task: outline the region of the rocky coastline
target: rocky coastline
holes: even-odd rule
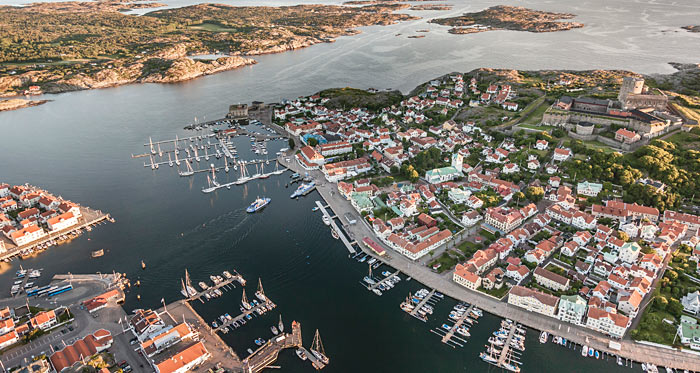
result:
[[[20,59],[15,67],[7,62],[0,69],[0,97],[18,97],[30,86],[38,86],[42,93],[57,93],[80,90],[103,88],[135,83],[176,83],[257,63],[251,56],[283,52],[334,41],[336,37],[358,34],[358,27],[372,25],[385,25],[418,18],[393,11],[410,8],[409,4],[377,5],[355,7],[308,5],[289,7],[234,7],[218,4],[200,4],[182,8],[161,10],[138,16],[121,14],[116,10],[130,5],[121,1],[100,2],[104,8],[81,2],[32,4],[34,10],[10,9],[0,6],[0,23],[18,15],[31,19],[31,15],[22,12],[40,13],[48,18],[55,17],[57,22],[67,18],[78,25],[70,25],[63,35],[59,32],[53,34],[58,38],[71,37],[78,32],[72,29],[89,30],[91,19],[118,23],[113,32],[118,35],[122,23],[143,22],[143,27],[124,31],[134,42],[120,35],[115,36],[116,49],[123,55],[87,59],[82,56],[75,56],[75,62],[60,63],[50,60],[29,65]],[[190,55],[217,53],[222,50],[226,56],[211,60],[192,59]],[[16,104],[8,105],[8,110],[31,106]],[[181,33],[172,33],[166,28],[173,28],[174,23]],[[86,14],[84,24],[81,17],[75,18],[80,11]],[[82,47],[89,48],[95,44],[86,42]],[[248,25],[255,22],[257,27],[241,26],[237,24]],[[149,34],[157,32],[162,33],[155,38]],[[122,51],[127,48],[134,48],[128,54]]]
[[[564,21],[560,21],[574,18],[575,14],[565,13],[558,13],[541,11],[520,7],[499,5],[478,12],[468,13],[455,17],[431,19],[431,23],[452,27],[448,32],[454,34],[469,34],[500,30],[535,32],[534,33],[564,31],[583,27],[583,23]]]

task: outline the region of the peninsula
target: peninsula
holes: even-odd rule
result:
[[[546,32],[563,31],[583,27],[583,23],[573,22],[563,22],[558,20],[575,18],[575,14],[549,12],[534,10],[522,7],[506,6],[501,5],[488,8],[479,12],[467,13],[457,17],[437,18],[429,22],[452,27],[449,32],[455,34],[467,34],[498,30],[506,30],[536,32]]]
[[[0,32],[0,96],[8,97],[23,94],[55,93],[143,82],[173,83],[256,63],[253,59],[244,56],[283,52],[325,42],[333,42],[335,37],[359,33],[358,26],[383,25],[417,18],[393,11],[409,8],[410,4],[381,4],[357,7],[318,5],[304,5],[284,7],[236,7],[218,4],[203,4],[151,12],[141,16],[124,14],[118,10],[146,6],[113,1],[97,2],[37,3],[22,7],[0,6],[0,21],[4,26]],[[191,56],[212,53],[224,55],[214,60],[196,59]]]

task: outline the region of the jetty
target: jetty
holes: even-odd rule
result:
[[[255,305],[248,303],[251,307],[249,308],[243,307],[244,311],[240,314],[226,321],[213,330],[216,332],[228,330],[231,325],[238,325],[243,319],[247,319],[249,315],[256,313],[256,312],[260,315],[277,306],[269,298],[265,297],[265,300],[260,302]],[[245,296],[245,289],[243,295],[244,303],[247,303]]]
[[[387,276],[374,284],[369,286],[369,290],[373,291],[378,288],[382,285],[388,283],[394,277],[399,275],[401,270],[397,270],[397,271],[388,276]]]
[[[192,285],[189,279],[187,277],[185,291],[192,294],[186,298],[186,301],[198,300],[204,303],[203,297],[204,297],[206,293],[211,295],[214,290],[221,289],[227,289],[231,287],[235,288],[234,282],[238,282],[241,286],[245,286],[246,280],[239,273],[234,270],[234,274],[230,277],[226,276],[222,281],[216,282],[211,286],[201,291],[196,291]],[[186,289],[192,289],[195,291],[189,291]]]
[[[335,216],[331,216],[326,209],[329,206],[324,206],[320,201],[316,201],[315,203],[321,211],[324,217],[324,219],[328,219],[332,228],[338,233],[339,237],[348,250],[351,254],[355,254],[357,252],[353,246],[354,241],[351,243],[337,225],[334,219]]]
[[[465,321],[469,316],[476,306],[470,305],[466,312],[463,313],[451,328],[451,329],[447,331],[445,335],[442,337],[441,342],[449,345],[455,347],[451,344],[456,344],[463,348],[463,344],[456,342],[452,341],[453,338],[457,339],[464,344],[466,341],[459,337],[455,336],[455,333],[459,327],[461,327]]]
[[[292,332],[280,335],[268,341],[242,361],[243,372],[250,373],[256,373],[261,371],[277,360],[280,351],[287,348],[300,348],[302,344],[301,326],[299,322],[292,321]],[[307,352],[307,356],[314,355]]]
[[[428,303],[437,290],[433,289],[415,306],[415,308],[414,309],[410,311],[410,315],[424,322],[426,322],[428,317],[424,317],[419,314],[419,310]]]

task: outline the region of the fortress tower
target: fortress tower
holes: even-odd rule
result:
[[[632,95],[638,95],[642,94],[644,87],[644,79],[632,77],[624,77],[623,80],[618,97],[618,100],[623,103],[627,101],[628,97]]]
[[[623,109],[630,110],[640,108],[652,108],[655,110],[665,110],[668,102],[668,97],[658,90],[655,94],[648,92],[644,83],[644,79],[632,77],[624,77],[618,96],[618,100],[619,100]]]

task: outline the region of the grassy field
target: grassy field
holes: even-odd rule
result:
[[[526,118],[521,122],[521,126],[523,124],[531,124],[535,125],[540,123],[542,120],[543,115],[548,108],[550,106],[543,102],[542,104],[541,104],[530,113],[527,118]]]
[[[227,27],[217,23],[207,22],[202,22],[204,23],[189,26],[190,29],[197,30],[213,32],[236,32],[238,29]]]
[[[700,149],[700,136],[693,133],[687,132],[677,131],[671,135],[662,139],[674,143],[686,149]]]
[[[544,131],[548,131],[553,129],[557,127],[545,125],[528,124],[522,123],[515,126],[517,127],[530,129]]]

